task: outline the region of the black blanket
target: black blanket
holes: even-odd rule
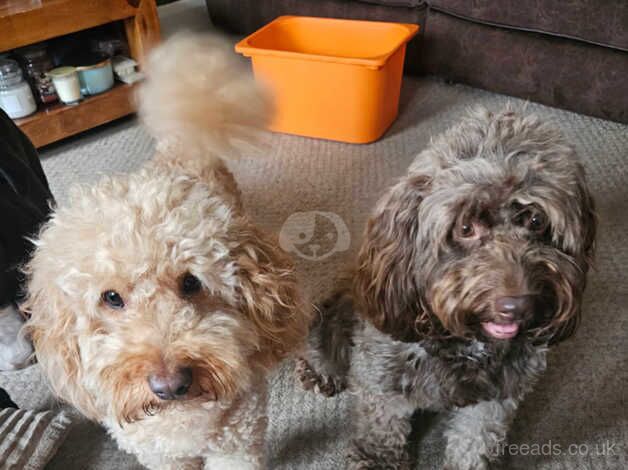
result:
[[[21,293],[22,277],[19,270],[20,265],[27,259],[32,247],[27,237],[35,235],[39,227],[47,218],[53,198],[34,146],[5,113],[0,108],[0,221],[0,293],[0,307],[19,300]]]

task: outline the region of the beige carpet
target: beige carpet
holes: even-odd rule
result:
[[[551,353],[548,374],[521,407],[510,438],[513,443],[555,447],[551,455],[511,456],[504,469],[628,469],[628,191],[628,127],[533,104],[527,108],[555,122],[576,147],[586,167],[598,207],[600,219],[597,270],[592,273],[586,296],[584,320],[577,335]],[[359,244],[361,229],[375,200],[405,170],[416,154],[428,144],[430,137],[448,127],[470,106],[481,104],[495,109],[505,104],[509,98],[465,87],[447,85],[433,79],[406,79],[403,87],[401,115],[384,139],[372,145],[356,146],[277,134],[268,136],[271,149],[264,159],[245,159],[232,166],[244,194],[248,210],[261,225],[277,232],[288,217],[296,211],[323,211],[337,213],[350,229],[351,241],[349,250],[320,261],[297,260],[308,293],[316,300],[332,290],[341,270]],[[351,431],[350,395],[326,399],[302,392],[294,382],[288,365],[273,379],[268,440],[269,467],[280,469],[343,469],[342,453]],[[60,205],[72,183],[96,181],[99,174],[132,171],[151,155],[152,141],[132,118],[48,148],[42,153],[43,164]],[[98,469],[119,470],[140,468],[133,458],[117,450],[100,427],[84,422],[76,426],[52,463],[50,469]],[[0,383],[22,407],[43,409],[52,403],[35,365],[24,371],[0,374]],[[437,432],[438,420],[431,420],[418,444],[418,468],[438,468],[442,444]]]

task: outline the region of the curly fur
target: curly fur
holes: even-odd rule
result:
[[[219,156],[231,155],[263,125],[267,112],[266,99],[251,79],[212,38],[182,34],[156,49],[147,63],[148,80],[139,94],[141,115],[157,139],[157,156],[136,173],[103,178],[96,186],[75,188],[68,204],[57,209],[36,242],[36,251],[26,269],[29,279],[29,296],[25,305],[31,316],[26,327],[34,342],[37,357],[55,393],[90,418],[104,424],[123,449],[133,453],[149,468],[215,468],[258,468],[263,466],[262,443],[265,430],[266,372],[300,345],[306,334],[308,315],[291,262],[272,239],[255,227],[244,213],[236,183]],[[193,382],[183,400],[162,400],[152,392],[146,377],[181,367],[192,368]],[[202,284],[201,291],[188,295],[181,288],[185,274],[194,275]],[[114,290],[124,299],[124,308],[111,308],[102,298],[103,291]],[[199,71],[192,81],[189,70]]]
[[[406,446],[412,414],[419,408],[451,413],[444,466],[453,469],[486,469],[498,442],[503,441],[520,400],[545,369],[547,347],[568,338],[576,330],[586,278],[593,254],[596,224],[593,202],[586,185],[584,172],[573,151],[556,129],[535,117],[506,109],[494,114],[480,108],[438,138],[416,158],[406,175],[381,198],[367,224],[351,288],[330,306],[324,306],[323,323],[312,330],[307,373],[300,378],[308,385],[343,382],[337,371],[348,370],[348,382],[359,397],[357,435],[349,455],[350,468],[407,468],[410,464]],[[508,321],[518,325],[514,338],[491,337],[484,325],[504,320],[496,305],[503,296],[524,296],[532,306]],[[324,342],[323,332],[334,325],[345,325],[356,322],[351,334],[336,334],[337,343]],[[340,365],[328,366],[337,357],[344,358]],[[351,320],[354,309],[361,320]]]

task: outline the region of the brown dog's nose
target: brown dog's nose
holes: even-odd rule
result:
[[[151,390],[157,397],[163,400],[175,400],[182,399],[188,391],[192,383],[193,376],[192,369],[188,367],[176,369],[173,373],[153,374],[148,377],[148,383]]]
[[[520,296],[508,296],[500,297],[495,300],[495,310],[503,315],[512,319],[531,313],[534,308],[534,300],[532,296],[528,295],[524,295]]]

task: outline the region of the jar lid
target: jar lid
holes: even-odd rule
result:
[[[46,75],[52,78],[60,78],[71,75],[72,74],[76,72],[76,68],[75,67],[67,66],[61,66],[63,67],[58,67],[47,72]]]
[[[78,71],[82,71],[101,68],[106,66],[111,63],[111,58],[107,58],[102,61],[91,65],[85,66],[77,66],[76,69]]]
[[[9,59],[0,59],[0,88],[7,88],[19,84],[22,80],[22,71],[16,61]]]
[[[106,55],[101,53],[95,52],[90,52],[82,51],[71,55],[65,59],[65,63],[74,66],[78,68],[86,69],[98,67],[101,67],[107,63],[111,59]]]

